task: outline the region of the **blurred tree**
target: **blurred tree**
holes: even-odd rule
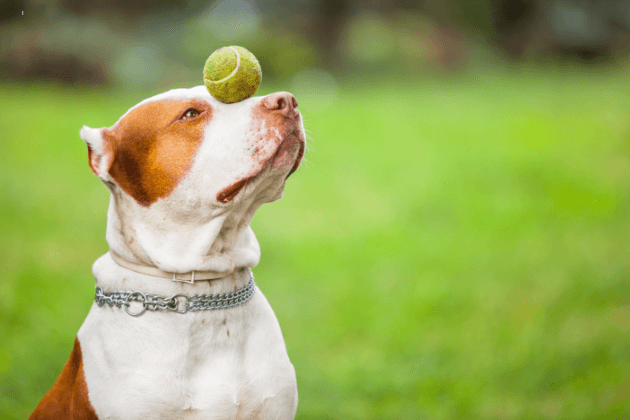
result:
[[[337,44],[341,34],[344,25],[352,11],[352,1],[348,0],[316,0],[315,12],[313,18],[312,30],[309,38],[317,45],[326,64],[331,65],[331,62],[337,61]]]
[[[494,33],[490,33],[494,39],[506,51],[513,57],[521,57],[524,53],[529,39],[534,28],[533,22],[537,17],[538,11],[537,0],[492,0],[492,5],[494,25]]]
[[[587,60],[597,57],[607,57],[626,51],[630,34],[630,3],[626,0],[545,0],[492,0],[494,28],[491,38],[511,56],[515,58],[526,58],[539,55],[574,56]]]
[[[88,1],[82,0],[59,0],[59,6],[69,12],[80,15],[99,13],[117,14],[129,16],[132,15],[143,16],[149,14],[167,10],[184,10],[189,9],[192,11],[199,10],[206,2],[195,0],[136,0],[132,1],[118,0],[92,0]]]
[[[22,13],[25,8],[25,0],[3,0],[2,5],[0,9],[0,23],[6,22],[23,16]]]

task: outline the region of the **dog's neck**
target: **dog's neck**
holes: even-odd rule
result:
[[[101,287],[106,291],[121,291],[130,290],[164,296],[171,296],[178,293],[189,295],[200,294],[220,294],[233,292],[249,283],[250,275],[249,269],[244,267],[235,270],[219,278],[202,281],[196,281],[192,284],[140,273],[117,264],[108,252],[96,260],[93,266],[93,274],[95,278],[97,287]]]
[[[255,210],[250,208],[251,214],[229,212],[222,209],[208,212],[207,217],[203,218],[186,217],[186,214],[173,215],[172,203],[155,203],[149,211],[130,201],[130,197],[114,191],[109,205],[106,238],[111,250],[129,262],[154,267],[169,273],[186,273],[194,271],[213,271],[228,274],[242,267],[254,267],[260,260],[260,249],[256,238],[249,224]]]

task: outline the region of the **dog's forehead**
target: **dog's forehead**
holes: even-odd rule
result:
[[[204,86],[200,85],[189,89],[181,88],[183,89],[174,89],[167,91],[146,99],[133,106],[126,113],[121,116],[120,120],[124,119],[129,113],[142,106],[151,102],[166,101],[187,101],[196,99],[206,101],[212,106],[216,106],[219,102],[212,97]]]

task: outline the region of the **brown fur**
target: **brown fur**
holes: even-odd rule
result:
[[[74,347],[70,357],[57,380],[50,391],[46,394],[30,417],[29,420],[41,420],[45,419],[56,420],[98,420],[93,408],[90,403],[88,396],[88,391],[83,370],[82,353],[78,339],[75,338]]]
[[[163,100],[144,104],[134,109],[110,129],[103,129],[104,147],[110,147],[115,155],[108,171],[123,190],[143,206],[148,206],[156,201],[169,195],[181,180],[189,168],[200,145],[204,128],[212,117],[212,107],[205,101],[187,101]],[[182,117],[191,107],[200,113],[197,117],[187,119]]]

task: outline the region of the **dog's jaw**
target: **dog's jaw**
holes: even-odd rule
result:
[[[200,103],[207,117],[200,132],[200,138],[187,164],[178,163],[169,173],[174,174],[157,194],[137,195],[129,184],[133,179],[120,182],[121,176],[113,176],[112,196],[108,216],[107,240],[112,250],[130,261],[153,265],[167,272],[187,272],[195,270],[210,270],[228,273],[240,267],[253,267],[258,263],[261,249],[249,224],[256,210],[264,203],[279,199],[282,195],[286,178],[299,166],[305,149],[304,132],[301,117],[288,120],[265,109],[260,97],[229,105],[218,103],[201,87],[170,91],[142,102],[128,112],[110,129],[103,129],[104,145],[98,150],[107,150],[107,136],[115,136],[117,127],[129,127],[131,117],[136,118],[142,107],[151,108],[153,113],[166,101],[170,106],[183,107],[182,103]],[[152,171],[164,166],[159,160],[153,161]],[[181,110],[175,112],[162,111],[169,119]],[[93,131],[88,131],[91,142],[95,144]],[[173,122],[169,120],[164,126],[171,130]]]
[[[238,195],[243,188],[255,181],[266,172],[273,172],[265,175],[269,176],[273,176],[278,173],[282,174],[285,180],[299,167],[305,150],[305,142],[303,132],[294,133],[292,129],[279,143],[276,148],[275,152],[262,163],[259,169],[256,165],[252,170],[253,174],[242,178],[220,191],[217,195],[217,200],[223,203],[228,203]],[[279,194],[268,201],[274,201],[280,198],[282,194],[284,186],[284,182],[278,182],[278,186],[281,187]],[[291,168],[285,176],[284,173],[289,166]]]

